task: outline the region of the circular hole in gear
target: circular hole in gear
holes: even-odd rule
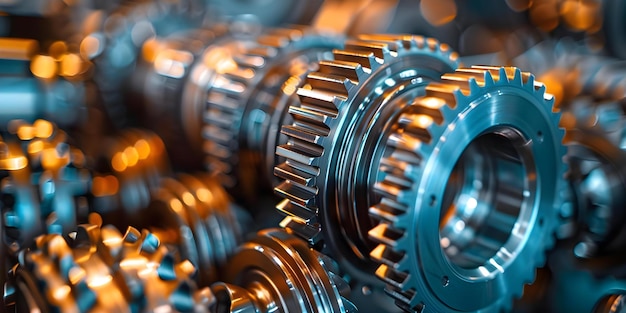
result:
[[[529,177],[534,177],[534,163],[525,138],[512,128],[501,127],[489,131],[474,139],[465,149],[456,163],[448,179],[441,208],[439,224],[440,243],[445,255],[452,264],[465,269],[475,269],[487,263],[503,248],[512,253],[523,240],[509,240],[517,222],[529,223],[520,219],[530,219],[532,214],[520,214],[530,199],[529,195],[535,195],[534,184],[529,183]],[[524,234],[523,226],[517,233],[517,237]]]

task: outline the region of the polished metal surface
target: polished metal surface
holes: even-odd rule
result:
[[[2,186],[0,191],[2,196],[2,212],[4,224],[3,244],[7,244],[14,256],[21,249],[31,246],[37,236],[46,233],[66,233],[73,229],[81,215],[87,216],[87,198],[89,191],[90,174],[84,167],[84,157],[81,152],[67,143],[65,133],[44,120],[38,120],[33,123],[17,122],[12,124],[14,133],[12,137],[6,136],[0,144],[3,150],[2,163]]]
[[[48,312],[52,311],[71,312],[99,311],[108,312],[155,312],[160,310],[177,311],[209,312],[209,306],[213,299],[208,289],[198,289],[191,278],[196,268],[187,261],[178,261],[172,253],[150,232],[129,228],[123,236],[115,227],[85,224],[78,227],[69,239],[57,234],[43,236],[38,240],[37,249],[20,257],[20,262],[11,269],[9,287],[16,290],[16,294],[5,299],[9,312]]]
[[[287,116],[289,97],[294,97],[295,87],[302,78],[316,67],[318,61],[325,58],[331,50],[341,46],[342,38],[334,35],[327,35],[308,28],[269,29],[254,40],[240,40],[225,46],[215,46],[205,52],[205,59],[219,53],[220,60],[209,65],[203,64],[206,70],[212,72],[214,76],[206,90],[205,103],[203,109],[204,121],[202,133],[205,139],[206,163],[209,170],[219,173],[224,184],[234,186],[238,185],[246,191],[262,185],[271,186],[274,181],[271,170],[275,164],[274,147],[282,142],[276,126],[286,122]]]
[[[533,281],[535,268],[543,264],[546,250],[553,244],[557,213],[562,203],[558,192],[568,187],[562,177],[566,168],[561,160],[566,151],[561,142],[565,132],[558,127],[560,114],[554,111],[552,95],[545,94],[545,86],[534,80],[534,76],[514,68],[481,67],[477,66],[442,75],[441,83],[433,82],[426,86],[425,95],[407,100],[411,104],[400,113],[386,138],[386,146],[380,165],[375,190],[381,197],[380,202],[370,209],[370,215],[380,223],[369,231],[370,237],[380,244],[369,254],[381,263],[375,274],[387,283],[388,291],[405,310],[430,312],[451,311],[469,312],[474,311],[495,312],[512,309],[512,297],[521,297],[523,284]]]
[[[346,298],[350,293],[350,289],[346,282],[338,275],[338,269],[334,261],[312,249],[302,240],[281,229],[267,229],[258,233],[256,237],[240,246],[237,252],[231,259],[225,271],[224,279],[228,284],[219,283],[213,287],[218,307],[224,306],[224,312],[340,312],[350,313],[357,312],[357,308]],[[241,288],[234,288],[230,284],[235,284]]]
[[[620,0],[416,0],[52,0],[0,0],[0,284],[4,287],[0,312],[326,312],[574,312],[624,312],[626,293],[626,173],[626,131],[625,2]]]
[[[355,294],[352,299],[359,305],[365,305],[370,298],[377,298],[382,307],[392,305],[385,297],[382,286],[371,274],[375,266],[368,256],[372,244],[367,237],[367,232],[372,225],[367,212],[370,205],[376,203],[369,191],[376,178],[372,167],[380,156],[379,146],[381,130],[406,103],[403,99],[422,93],[428,81],[437,80],[441,74],[452,71],[458,66],[457,55],[446,46],[432,39],[415,36],[363,35],[359,39],[346,41],[344,50],[333,50],[333,60],[321,61],[317,72],[310,73],[298,93],[300,101],[291,105],[289,111],[295,122],[282,127],[281,131],[289,140],[284,144],[277,146],[276,154],[286,160],[275,168],[275,174],[283,181],[274,190],[285,199],[276,208],[286,216],[280,225],[291,230],[314,246],[321,247],[337,260],[348,274]]]

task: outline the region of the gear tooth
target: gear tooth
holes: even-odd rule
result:
[[[353,82],[344,77],[330,74],[327,74],[316,72],[310,73],[307,77],[307,83],[313,88],[324,90],[337,93],[344,97],[348,96],[350,91],[356,86]]]
[[[336,117],[338,113],[338,109],[341,104],[345,101],[345,98],[340,95],[308,89],[303,88],[299,88],[297,92],[301,102],[301,106],[320,112],[325,113],[332,117]]]
[[[322,156],[324,149],[320,146],[316,144],[312,143],[308,143],[294,138],[287,144],[281,145],[277,147],[276,152],[277,155],[285,158],[293,160],[306,165],[312,166],[316,159]]]
[[[308,187],[301,185],[295,183],[290,181],[285,181],[276,187],[275,186],[274,190],[277,194],[291,201],[299,206],[303,208],[307,208],[313,205],[314,198],[316,194],[315,188]]]
[[[399,246],[398,241],[403,237],[404,233],[400,231],[393,229],[390,224],[384,223],[379,223],[378,225],[371,229],[368,233],[369,238],[376,242],[384,244],[388,246],[393,249],[397,248]]]
[[[321,112],[311,109],[306,108],[291,106],[288,111],[296,121],[301,121],[306,124],[298,126],[303,126],[317,133],[321,136],[327,136],[330,130],[328,125],[333,117]]]
[[[403,290],[409,276],[409,274],[395,269],[386,265],[387,264],[381,264],[377,269],[375,273],[377,277],[378,277],[395,289]]]
[[[310,173],[311,172],[304,171],[289,165],[285,163],[283,163],[275,167],[274,174],[278,177],[285,180],[309,187],[313,187],[314,183],[315,175]]]
[[[346,77],[348,79],[357,82],[362,82],[367,78],[367,74],[362,65],[358,63],[354,62],[348,62],[336,60],[334,61],[320,61],[318,71],[321,73],[329,74]]]
[[[434,98],[442,99],[444,103],[447,103],[450,107],[456,108],[457,103],[457,99],[454,92],[460,88],[451,84],[444,83],[432,82],[426,86],[426,96]]]
[[[135,228],[131,226],[129,226],[124,236],[123,237],[123,241],[126,243],[136,243],[141,237],[141,233]]]
[[[534,74],[530,74],[527,79],[525,83],[524,82],[524,86],[527,86],[528,90],[535,90],[535,82],[536,84],[535,76]]]
[[[524,80],[528,81],[528,77],[527,77],[524,79],[522,71],[519,68],[515,67],[514,68],[514,74],[512,82],[517,85],[522,86],[524,86]]]
[[[385,60],[388,58],[389,52],[389,48],[388,44],[380,42],[368,41],[351,40],[347,40],[345,44],[345,50],[360,51],[370,53],[377,58]]]
[[[334,56],[335,60],[357,63],[359,63],[362,67],[367,68],[372,72],[379,68],[381,65],[373,53],[369,52],[356,51],[346,50],[334,50]]]
[[[473,77],[468,80],[469,86],[470,94],[475,94],[479,92],[480,92],[481,87],[479,86],[477,80]]]
[[[441,108],[441,113],[443,117],[444,120],[449,121],[455,120],[458,116],[458,112],[456,111],[452,108],[446,105]]]
[[[299,123],[300,125],[296,126],[286,125],[281,128],[281,133],[287,136],[294,138],[313,144],[318,144],[322,138],[326,137],[328,133],[327,129],[316,127],[312,124],[306,125],[309,127],[297,127],[300,126],[305,126],[305,123]]]
[[[398,252],[389,247],[384,244],[380,244],[370,252],[370,256],[373,260],[379,263],[384,264],[391,268],[398,270],[399,266],[405,258],[405,253]]]
[[[491,71],[485,71],[484,73],[484,77],[485,87],[493,87],[495,84],[493,76]]]

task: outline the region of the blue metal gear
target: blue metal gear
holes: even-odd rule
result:
[[[369,231],[370,238],[380,244],[369,255],[380,263],[376,275],[387,283],[386,290],[403,309],[412,312],[497,312],[511,308],[513,298],[521,295],[524,284],[534,281],[535,268],[545,263],[545,251],[554,243],[554,233],[558,225],[557,214],[562,204],[559,194],[568,188],[563,178],[565,167],[562,160],[566,150],[561,142],[565,132],[558,127],[560,115],[553,106],[553,97],[545,92],[545,86],[535,81],[533,75],[515,68],[473,67],[443,75],[440,83],[433,82],[427,86],[425,96],[407,100],[411,103],[398,117],[386,142],[375,192],[381,196],[380,202],[370,208],[370,216],[379,223]]]
[[[363,35],[356,39],[346,41],[344,49],[333,50],[333,59],[320,61],[318,70],[309,74],[297,92],[300,101],[292,103],[288,109],[294,121],[282,127],[281,131],[287,138],[287,142],[276,147],[276,155],[286,160],[274,168],[274,174],[282,180],[274,191],[285,199],[276,206],[285,217],[281,224],[337,260],[349,281],[355,294],[351,297],[357,305],[376,305],[377,310],[389,310],[390,300],[383,292],[383,284],[371,275],[377,265],[367,256],[373,245],[366,233],[373,225],[368,215],[368,208],[377,201],[370,191],[376,179],[374,164],[380,156],[381,132],[400,109],[409,104],[405,100],[422,94],[428,81],[437,80],[444,73],[453,71],[459,65],[458,56],[445,44],[439,43],[436,39],[407,35]]]

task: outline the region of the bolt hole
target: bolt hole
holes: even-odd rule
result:
[[[443,276],[442,279],[442,285],[443,287],[447,287],[449,284],[449,280],[448,276]]]
[[[544,224],[544,218],[542,217],[540,217],[538,221],[538,224],[541,228]]]
[[[432,207],[436,205],[437,201],[436,197],[433,193],[433,195],[430,195],[429,205]]]
[[[544,141],[542,140],[544,140],[542,131],[538,131],[537,134],[537,138],[540,143]]]

